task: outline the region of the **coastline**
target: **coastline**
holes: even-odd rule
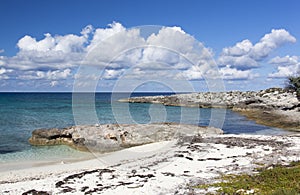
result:
[[[268,111],[264,111],[257,109],[248,109],[250,110],[245,109],[241,110],[242,109],[233,109],[233,111],[235,111],[251,120],[255,121],[257,124],[284,129],[290,131],[300,132],[300,112],[296,112],[290,111],[292,112],[279,110]]]
[[[87,194],[92,193],[112,194],[125,193],[129,194],[140,193],[145,193],[156,194],[160,193],[171,194],[185,194],[189,193],[202,194],[217,191],[215,188],[200,189],[193,187],[202,184],[208,184],[219,181],[219,177],[225,174],[256,173],[255,169],[263,167],[267,168],[277,164],[287,164],[291,162],[300,160],[299,154],[300,150],[300,134],[285,136],[245,135],[227,135],[215,135],[191,136],[183,137],[176,142],[160,142],[129,148],[115,152],[103,154],[96,159],[66,164],[58,164],[13,171],[9,171],[1,173],[0,187],[0,192],[5,195],[10,194],[29,194],[41,192],[45,194]],[[162,143],[169,146],[161,148]],[[153,151],[148,154],[144,151]],[[130,155],[127,153],[136,154],[136,156]]]
[[[194,186],[211,184],[220,181],[221,175],[236,174],[256,174],[258,169],[268,169],[278,164],[287,165],[292,162],[300,161],[300,134],[274,135],[244,135],[222,134],[220,129],[203,127],[190,131],[191,125],[183,125],[178,128],[188,131],[177,136],[169,132],[175,128],[173,123],[163,123],[165,124],[129,125],[107,124],[103,126],[99,125],[70,127],[62,130],[53,129],[36,130],[30,140],[31,144],[42,145],[49,145],[64,144],[81,150],[85,143],[82,138],[88,138],[76,133],[87,128],[92,137],[89,143],[94,143],[92,139],[105,138],[98,144],[113,147],[105,153],[96,153],[101,151],[92,150],[93,159],[78,159],[73,161],[59,162],[46,162],[39,164],[33,164],[30,168],[14,170],[1,171],[0,186],[0,193],[5,195],[16,194],[91,194],[95,193],[110,194],[126,193],[131,194],[138,193],[163,194],[196,194],[215,193],[218,188],[212,187],[201,189]],[[168,96],[137,97],[119,101],[139,103],[158,103],[170,106],[181,106],[213,108],[229,108],[261,124],[283,128],[289,130],[299,130],[299,102],[292,93],[275,89],[258,92],[233,92],[193,94],[184,94]],[[94,136],[97,128],[105,129],[101,134]],[[143,127],[145,131],[151,129],[150,134],[138,133]],[[161,127],[169,128],[166,134],[162,134]]]
[[[147,103],[162,104],[166,106],[182,106],[187,107],[210,108],[221,108],[230,109],[247,117],[248,119],[253,120],[259,124],[295,131],[300,131],[300,103],[295,92],[279,88],[272,88],[258,91],[250,91],[242,92],[238,91],[220,92],[204,92],[185,94],[181,94],[166,96],[158,96],[136,97],[118,100],[121,102],[138,103]]]
[[[61,158],[59,157],[41,160],[25,160],[14,162],[16,161],[9,161],[1,163],[0,164],[1,168],[0,169],[0,174],[4,173],[2,172],[12,171],[16,171],[34,168],[49,166],[55,165],[66,164],[75,163],[83,161],[87,161],[93,159],[94,157],[95,156],[91,153],[89,152],[81,152],[82,156],[73,157],[65,158],[66,157]]]

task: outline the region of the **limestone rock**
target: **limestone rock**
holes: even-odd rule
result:
[[[173,95],[167,96],[158,96],[136,97],[125,99],[120,100],[121,102],[140,103],[160,103],[169,106],[184,106],[206,108],[221,108],[260,109],[264,109],[268,110],[273,109],[293,109],[296,107],[300,107],[300,103],[297,98],[296,94],[290,91],[279,88],[269,88],[271,89],[262,90],[257,92],[251,91],[242,92],[238,91],[222,92],[206,92],[202,93],[180,94]]]
[[[279,88],[269,88],[271,89],[262,90],[257,92],[253,91],[247,91],[243,92],[239,91],[219,92],[208,92],[184,94],[179,94],[167,96],[158,96],[136,97],[119,100],[120,102],[141,103],[159,103],[168,106],[181,106],[205,108],[228,108],[241,113],[261,124],[292,130],[300,130],[300,102],[295,92]],[[254,113],[259,116],[253,116]]]
[[[82,126],[71,127],[60,130],[58,129],[40,129],[32,131],[32,136],[29,140],[30,144],[35,145],[53,145],[64,144],[80,150],[88,150],[98,152],[108,152],[118,150],[129,147],[158,142],[176,139],[182,136],[189,135],[189,136],[205,134],[222,134],[223,130],[212,127],[202,127],[191,125],[187,125],[171,123],[156,123],[154,124],[113,124]]]

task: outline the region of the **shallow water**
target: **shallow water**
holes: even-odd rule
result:
[[[73,116],[72,103],[72,93],[0,93],[0,163],[17,162],[24,160],[29,161],[76,158],[85,156],[85,153],[79,152],[65,146],[47,147],[34,147],[28,144],[28,139],[34,129],[45,128],[61,128],[77,124],[85,123],[89,124],[98,123],[138,123],[161,122],[180,122],[205,126],[212,124],[213,120],[220,121],[225,120],[222,129],[227,133],[242,134],[240,133],[255,134],[281,134],[286,133],[286,131],[257,124],[230,110],[216,109],[205,109],[176,107],[148,104],[129,104],[116,102],[116,99],[122,98],[127,96],[127,94],[116,94],[112,97],[111,93],[98,93],[94,96],[90,94],[83,94],[79,97],[81,102],[77,102],[74,106],[79,109]],[[135,93],[130,96],[160,95],[156,93]],[[86,99],[91,99],[95,100],[95,105],[88,104]],[[94,105],[97,122],[93,117],[93,113],[89,109],[93,109]],[[75,115],[80,115],[79,119],[74,119]]]

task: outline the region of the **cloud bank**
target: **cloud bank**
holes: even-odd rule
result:
[[[296,42],[296,38],[289,34],[290,33],[283,29],[276,29],[278,30],[273,29],[271,32],[263,36],[257,44],[253,44],[247,39],[237,43],[235,46],[231,47],[224,48],[218,60],[218,63],[225,66],[230,65],[238,69],[245,70],[259,67],[259,62],[265,59],[276,49],[283,45],[288,43],[292,43]]]
[[[219,56],[215,57],[212,49],[206,47],[179,27],[163,27],[145,37],[142,28],[127,29],[120,23],[114,22],[105,28],[95,28],[89,24],[77,34],[53,35],[46,33],[40,41],[27,34],[17,42],[18,53],[14,57],[0,56],[0,80],[13,81],[21,86],[33,86],[32,83],[42,83],[41,87],[59,87],[63,88],[72,86],[73,79],[84,77],[91,80],[101,79],[106,80],[116,80],[124,76],[133,79],[148,79],[154,76],[169,79],[199,80],[220,75],[225,80],[250,80],[262,76],[254,71],[263,66],[264,61],[269,58],[276,49],[286,44],[296,42],[296,38],[284,29],[274,29],[269,33],[265,34],[256,44],[247,39],[240,41],[233,46],[224,48]],[[278,56],[266,61],[270,66],[274,66],[275,71],[266,75],[270,78],[282,78],[299,72],[299,58],[295,56],[278,57]],[[92,65],[104,68],[102,72],[94,72],[87,75],[76,74],[78,67]],[[220,66],[218,71],[216,65]],[[5,51],[0,50],[0,54]]]

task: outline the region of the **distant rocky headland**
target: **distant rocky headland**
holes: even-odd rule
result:
[[[262,90],[257,92],[253,91],[239,92],[241,91],[219,92],[208,92],[184,94],[179,94],[167,96],[158,96],[134,97],[127,99],[121,99],[120,102],[141,103],[157,103],[169,106],[181,106],[205,108],[227,108],[236,111],[261,124],[292,130],[300,130],[300,102],[295,92],[279,88],[269,88],[271,89]]]

